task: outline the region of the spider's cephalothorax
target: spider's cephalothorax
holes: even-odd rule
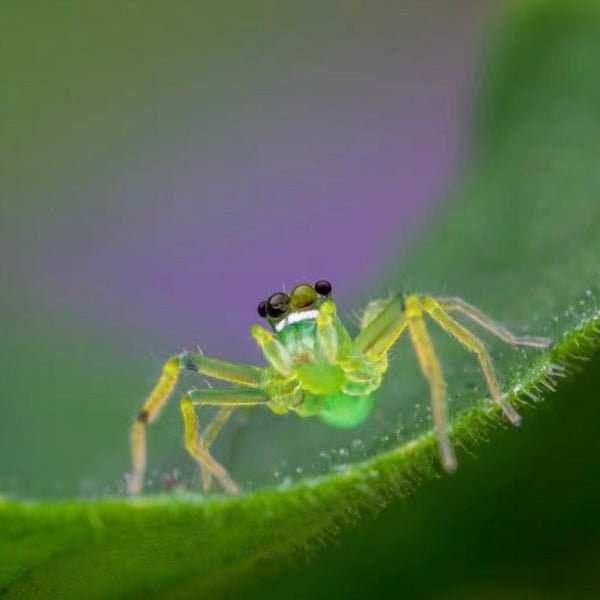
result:
[[[376,364],[355,348],[342,323],[338,320],[332,295],[332,286],[328,281],[320,280],[314,286],[304,283],[296,285],[288,294],[280,292],[271,295],[268,300],[259,304],[258,313],[266,319],[273,331],[272,342],[259,325],[254,325],[251,330],[268,357],[271,352],[271,363],[277,363],[277,355],[285,353],[289,366],[281,365],[273,371],[273,377],[288,379],[287,370],[293,369],[294,377],[302,391],[305,401],[307,393],[320,395],[341,392],[354,396],[367,394],[379,386],[381,372],[385,371],[385,358]]]
[[[330,282],[321,279],[313,285],[301,283],[293,287],[289,293],[277,292],[258,305],[258,313],[271,326],[252,325],[250,331],[262,350],[268,365],[261,367],[213,358],[197,352],[184,352],[167,360],[157,383],[145,401],[132,427],[133,471],[128,480],[129,493],[136,494],[141,490],[146,461],[145,444],[145,426],[156,417],[176,384],[179,370],[186,369],[235,384],[231,387],[192,389],[183,396],[180,403],[184,424],[185,446],[200,466],[204,488],[209,489],[214,475],[228,492],[237,492],[237,487],[226,471],[209,453],[209,446],[236,407],[263,404],[277,414],[292,411],[303,417],[317,415],[328,424],[344,428],[354,427],[363,422],[372,410],[372,393],[379,387],[387,366],[387,352],[404,330],[408,331],[421,368],[430,385],[433,424],[436,431],[442,464],[447,471],[456,468],[456,459],[449,438],[443,374],[425,324],[424,315],[428,315],[477,356],[493,399],[513,424],[519,424],[520,416],[501,394],[488,353],[479,338],[450,316],[449,312],[459,312],[508,343],[546,348],[551,342],[546,338],[515,336],[469,304],[457,298],[438,298],[416,294],[400,294],[391,299],[370,301],[363,313],[360,332],[353,340],[337,315]],[[222,407],[200,435],[195,408],[200,405],[214,405]]]
[[[252,325],[251,333],[257,340],[271,366],[265,369],[265,386],[271,398],[270,408],[276,412],[293,410],[302,416],[317,415],[330,425],[346,428],[353,427],[361,423],[370,413],[372,405],[370,394],[381,384],[381,376],[387,366],[385,355],[374,361],[356,347],[337,315],[330,282],[321,279],[314,286],[304,283],[296,285],[288,294],[277,292],[258,305],[258,312],[271,326],[271,333],[258,325]]]

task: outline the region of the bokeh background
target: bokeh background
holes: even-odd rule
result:
[[[214,3],[57,3],[3,7],[2,26],[0,177],[0,275],[1,279],[0,490],[18,496],[92,495],[120,491],[128,464],[128,426],[167,356],[198,343],[206,353],[253,363],[262,360],[248,332],[258,302],[281,287],[325,277],[333,281],[343,316],[358,307],[356,297],[368,298],[374,275],[390,254],[398,255],[436,212],[465,153],[476,70],[491,2],[408,2]],[[304,472],[303,460],[285,455],[292,430],[304,446],[296,417],[277,425],[269,415],[260,414],[238,434],[234,423],[219,441],[219,452],[247,487]],[[172,405],[150,434],[150,460],[158,487],[162,477],[182,468],[184,481],[194,470],[181,449],[179,411]],[[314,420],[309,426],[317,437],[310,460],[318,459],[320,440],[339,435]],[[242,464],[248,442],[256,449],[250,465]],[[391,291],[404,282],[389,281]]]
[[[129,464],[128,427],[165,357],[195,343],[214,355],[255,362],[261,359],[248,332],[258,301],[282,287],[326,277],[334,282],[341,313],[348,316],[381,282],[376,274],[405,252],[446,206],[469,148],[480,61],[503,3],[488,0],[375,2],[201,3],[182,2],[14,3],[0,8],[0,492],[16,498],[120,495]],[[599,415],[600,364],[597,355],[580,376],[517,429],[495,434],[493,443],[477,448],[477,459],[465,456],[456,476],[428,482],[405,503],[399,503],[376,518],[368,514],[334,544],[318,550],[311,563],[268,565],[241,584],[247,597],[283,597],[292,589],[299,597],[598,598],[600,445],[594,443]],[[320,425],[256,412],[242,415],[220,437],[216,451],[247,489],[280,482],[328,467],[332,449],[351,448],[355,439]],[[172,405],[149,433],[150,489],[161,489],[166,475],[183,485],[194,484],[195,469],[182,449],[178,409]],[[358,439],[365,447],[352,455],[370,454],[369,438],[398,443],[397,421],[408,423],[412,433],[427,426],[427,413],[413,408],[427,386],[408,373],[403,405],[392,406],[396,422],[381,408]],[[449,271],[432,292],[457,292]],[[451,385],[456,373],[451,357],[447,374]]]

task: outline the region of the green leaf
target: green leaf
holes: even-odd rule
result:
[[[458,294],[515,328],[520,324],[533,334],[552,336],[557,341],[549,351],[520,351],[490,340],[490,347],[503,385],[513,403],[534,404],[552,390],[555,382],[600,343],[600,84],[596,69],[600,48],[600,6],[595,2],[548,1],[527,3],[516,9],[500,34],[491,64],[486,69],[486,92],[481,111],[481,125],[472,169],[447,211],[418,241],[410,256],[385,270],[373,278],[383,290],[397,286],[402,279],[413,290]],[[400,345],[376,404],[381,410],[366,434],[379,454],[357,462],[358,452],[325,474],[231,498],[176,493],[133,500],[115,498],[45,502],[0,501],[0,589],[10,597],[54,596],[78,598],[199,594],[236,588],[236,575],[275,555],[294,556],[295,551],[328,538],[340,526],[355,520],[363,509],[374,510],[398,496],[408,494],[420,480],[439,474],[437,451],[424,408],[415,410],[415,402],[427,397],[426,387],[419,376],[408,344]],[[487,398],[472,358],[437,335],[451,396],[453,440],[460,446],[471,446],[493,427],[507,425]],[[400,417],[406,428],[383,434]]]

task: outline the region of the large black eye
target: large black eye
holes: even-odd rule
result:
[[[277,318],[283,315],[287,311],[289,303],[289,297],[284,293],[279,292],[270,296],[268,300],[266,306],[267,315],[273,318]]]
[[[323,296],[327,296],[331,293],[332,289],[331,283],[325,280],[320,280],[315,283],[314,287],[317,293]]]
[[[257,311],[260,317],[265,318],[267,315],[267,302],[265,301],[261,301],[263,302],[260,302],[257,308]]]

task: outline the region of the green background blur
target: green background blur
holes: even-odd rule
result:
[[[129,464],[128,427],[166,357],[198,343],[208,354],[259,364],[263,360],[248,332],[258,302],[283,285],[290,287],[299,280],[331,279],[343,317],[372,297],[371,284],[392,251],[397,256],[428,223],[462,157],[487,4],[469,1],[453,8],[442,2],[259,3],[137,2],[3,4],[0,17],[0,119],[0,282],[0,358],[4,367],[0,387],[0,490],[16,497],[90,496],[121,491]],[[257,410],[247,422],[232,423],[217,442],[216,450],[246,489],[315,470],[320,451],[355,440],[312,420],[278,417]],[[162,478],[179,472],[186,485],[196,471],[182,447],[179,411],[171,405],[149,434],[151,478],[159,489]]]

